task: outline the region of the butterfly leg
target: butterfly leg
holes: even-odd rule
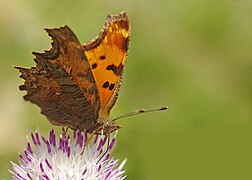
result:
[[[72,126],[67,126],[66,130],[65,131],[63,126],[62,129],[62,130],[65,136],[67,135],[68,129],[70,129],[74,131],[78,130],[71,127]]]
[[[68,126],[66,129],[63,127],[62,128],[62,135],[65,136],[66,136],[68,130]]]
[[[96,135],[96,130],[94,130],[90,135],[84,145],[82,150],[81,155],[83,155],[85,149],[88,144],[94,135],[95,133]]]
[[[72,128],[69,126],[68,125],[65,131],[64,129],[64,135],[66,136],[67,133],[69,128]]]
[[[96,164],[98,164],[102,158],[106,155],[109,149],[110,139],[110,134],[106,135],[108,136],[107,145],[106,151],[105,151],[99,159]]]

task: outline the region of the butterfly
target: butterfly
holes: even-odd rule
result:
[[[20,90],[25,90],[28,92],[24,97],[25,100],[35,104],[41,108],[41,112],[53,125],[66,126],[76,130],[85,130],[89,133],[101,133],[108,134],[120,128],[114,121],[109,119],[109,115],[112,108],[117,100],[121,84],[122,76],[129,47],[130,37],[130,25],[126,11],[116,15],[108,15],[103,28],[97,37],[93,40],[82,45],[77,38],[71,29],[67,26],[51,29],[45,29],[52,38],[52,48],[42,53],[34,52],[35,58],[36,66],[30,68],[16,67],[21,73],[20,77],[25,80],[24,84],[19,87]],[[130,113],[120,117],[123,118],[132,114]],[[139,113],[144,112],[142,109]]]
[[[120,87],[127,54],[129,48],[130,34],[130,25],[126,11],[116,15],[108,15],[106,19],[105,24],[99,35],[93,40],[82,45],[81,44],[71,29],[67,26],[51,29],[45,29],[52,38],[52,48],[48,51],[41,53],[34,52],[36,65],[35,67],[29,68],[16,67],[21,73],[20,77],[25,80],[24,85],[20,85],[20,90],[26,90],[27,92],[24,99],[38,105],[41,109],[41,113],[46,116],[53,125],[68,126],[73,129],[86,130],[89,132],[103,130],[105,134],[109,133],[120,128],[114,121],[109,121],[109,117],[110,111],[117,99]]]

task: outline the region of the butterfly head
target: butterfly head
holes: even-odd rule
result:
[[[121,128],[122,127],[118,125],[113,121],[106,121],[108,122],[104,123],[104,127],[103,128],[104,134],[108,134],[112,133],[112,132],[117,130]]]
[[[115,121],[109,120],[107,116],[106,118],[101,116],[100,115],[99,120],[101,125],[97,130],[98,134],[108,134],[112,133],[112,132],[117,130],[121,128],[121,126],[117,125]]]

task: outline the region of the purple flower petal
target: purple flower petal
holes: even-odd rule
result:
[[[39,135],[37,130],[35,133],[36,141],[38,145],[41,145]]]

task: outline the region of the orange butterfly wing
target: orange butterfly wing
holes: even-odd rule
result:
[[[125,11],[120,14],[112,16],[107,16],[105,24],[103,28],[98,37],[94,40],[90,42],[84,44],[84,51],[88,61],[97,86],[98,92],[100,99],[100,108],[99,115],[106,119],[109,115],[111,109],[115,103],[118,96],[119,91],[127,54],[129,46],[130,34],[130,27],[128,17]]]

